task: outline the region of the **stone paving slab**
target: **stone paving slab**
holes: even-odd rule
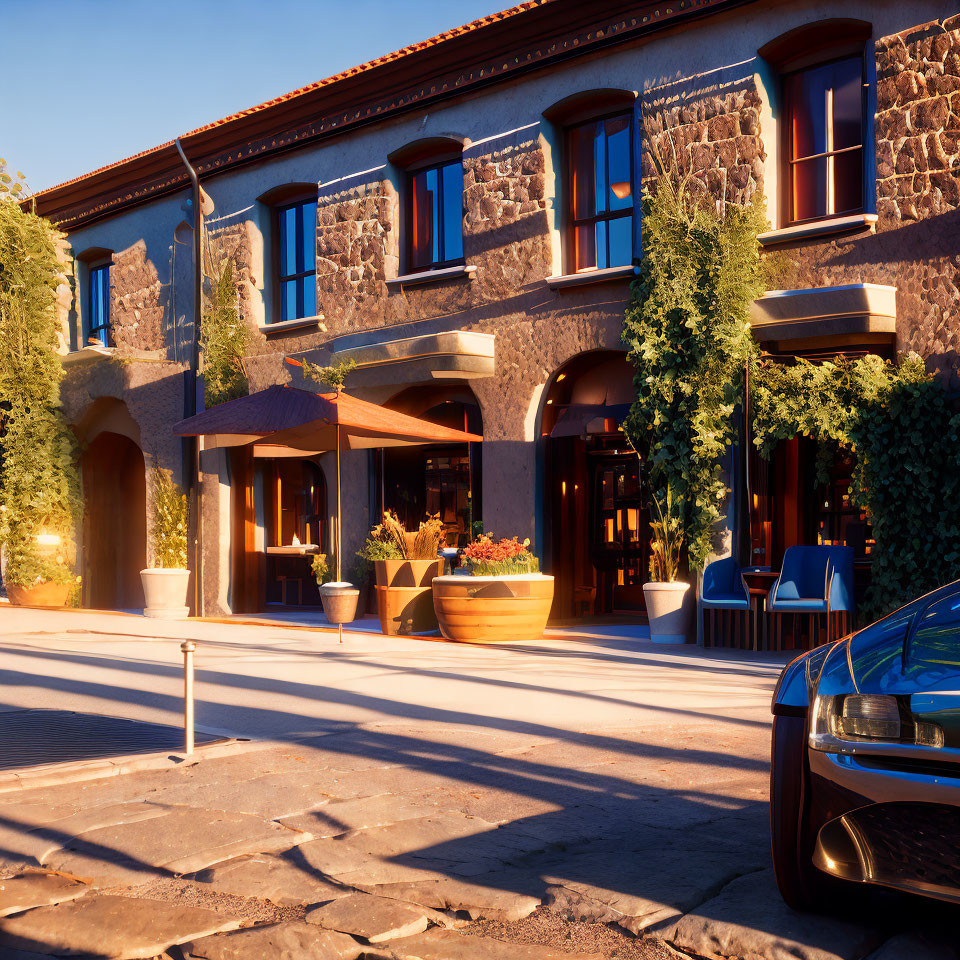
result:
[[[86,955],[113,960],[144,960],[155,957],[172,945],[238,927],[239,921],[222,914],[199,908],[160,901],[101,895],[94,895],[0,919],[0,945],[59,956]]]
[[[230,860],[199,872],[194,878],[198,882],[208,884],[213,891],[239,896],[262,898],[282,906],[323,903],[345,895],[351,891],[318,875],[305,860],[300,863],[295,851],[288,857],[265,855],[250,855]]]
[[[0,881],[0,918],[36,907],[50,905],[73,900],[85,895],[90,889],[88,885],[56,875],[40,873],[27,873]]]
[[[446,930],[434,929],[422,934],[368,949],[361,955],[368,960],[604,960],[599,954],[576,953],[542,945],[509,943],[490,938],[473,936]]]
[[[251,815],[220,810],[184,807],[173,809],[161,817],[146,821],[119,824],[82,833],[68,845],[70,850],[108,860],[127,860],[148,867],[161,868],[172,873],[191,873],[225,860],[249,853],[266,853],[282,851],[311,839],[309,835]]]
[[[642,830],[629,845],[604,841],[588,845],[584,851],[564,858],[558,867],[548,867],[543,879],[548,885],[546,902],[550,910],[568,919],[595,922],[614,922],[636,936],[646,929],[674,920],[718,894],[726,883],[743,874],[759,871],[768,865],[769,858],[765,847],[724,841],[726,830],[722,821],[708,830]]]
[[[177,950],[185,960],[355,960],[361,955],[363,948],[357,941],[347,935],[323,929],[313,924],[297,921],[256,927],[208,937],[182,945]]]
[[[949,938],[953,943],[942,937],[931,938],[923,933],[907,933],[895,936],[882,945],[879,949],[870,955],[868,960],[960,960],[960,942],[959,944],[955,929]]]
[[[530,880],[502,872],[491,875],[488,885],[456,878],[446,878],[406,883],[390,883],[370,887],[366,891],[381,896],[407,901],[438,910],[447,910],[466,914],[472,919],[493,919],[508,922],[520,920],[534,912],[541,902],[540,898],[523,892],[515,892],[514,887],[531,887]]]
[[[243,781],[222,777],[202,785],[184,783],[161,789],[149,796],[152,801],[165,804],[224,809],[257,816],[270,820],[292,817],[317,808],[327,803],[330,797],[320,792],[312,772],[298,770],[292,772],[272,774]]]
[[[308,911],[306,919],[325,928],[360,937],[372,944],[409,936],[425,931],[429,924],[428,916],[422,908],[399,901],[357,892]]]
[[[315,838],[334,837],[354,831],[389,825],[405,820],[423,818],[437,812],[437,808],[431,804],[391,795],[380,795],[331,802],[311,812],[296,816],[282,818],[280,822],[289,827],[311,833]]]
[[[772,870],[765,870],[735,879],[725,886],[716,897],[702,904],[680,919],[673,933],[667,937],[679,949],[707,958],[725,960],[729,958],[758,957],[768,960],[860,960],[884,940],[882,931],[830,917],[794,912],[781,900]]]
[[[139,863],[120,857],[113,859],[105,859],[98,853],[85,853],[60,850],[54,853],[45,863],[45,867],[78,879],[102,891],[131,886],[137,886],[154,880],[161,876],[161,872]]]

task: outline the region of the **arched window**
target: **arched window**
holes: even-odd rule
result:
[[[463,186],[462,143],[448,138],[430,138],[407,146],[390,155],[389,161],[406,172],[406,186],[402,213],[404,222],[403,239],[406,260],[405,269],[408,273],[439,269],[463,263]]]
[[[274,318],[280,322],[313,317],[317,312],[316,265],[317,185],[309,183],[294,183],[275,188],[260,197],[260,201],[272,208],[271,239],[274,287]]]
[[[78,279],[80,288],[79,294],[81,323],[80,328],[80,347],[95,345],[110,347],[114,346],[111,324],[111,285],[112,251],[102,248],[91,248],[76,256],[80,267]]]
[[[544,116],[563,131],[564,202],[566,226],[563,242],[566,273],[578,273],[630,265],[633,260],[634,169],[633,150],[633,108],[635,95],[629,91],[599,90],[570,97],[546,111]]]
[[[758,52],[780,73],[781,157],[780,172],[783,227],[826,219],[864,213],[866,180],[867,73],[864,48],[872,27],[863,21],[840,19],[807,24],[769,43]]]

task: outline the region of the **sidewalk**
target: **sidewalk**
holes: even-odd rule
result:
[[[779,668],[772,658],[661,648],[630,638],[552,636],[535,645],[490,649],[355,634],[336,649],[336,636],[303,631],[190,623],[162,626],[164,634],[190,632],[201,641],[202,712],[250,736],[255,720],[270,736],[220,756],[91,781],[0,795],[0,859],[6,880],[0,886],[0,954],[4,960],[85,952],[99,956],[221,960],[367,957],[391,960],[559,960],[592,957],[663,959],[680,956],[861,960],[882,946],[881,959],[953,956],[940,945],[923,955],[910,923],[934,928],[942,914],[912,920],[900,901],[884,898],[859,922],[794,915],[779,901],[769,868],[766,800],[769,740],[769,696]],[[148,626],[124,617],[85,622],[102,633],[77,634],[80,614],[3,622],[0,667],[8,703],[21,694],[98,704],[127,690],[123,711],[176,715],[178,637],[150,641]],[[31,685],[15,690],[10,679],[33,663]],[[137,690],[144,677],[156,680],[157,694]]]

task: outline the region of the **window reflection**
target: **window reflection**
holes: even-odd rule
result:
[[[568,136],[570,175],[570,205],[572,236],[571,255],[573,272],[627,265],[632,262],[632,218],[633,202],[631,152],[631,115],[625,114],[580,125],[571,129]]]
[[[313,200],[287,206],[278,210],[279,257],[280,321],[316,316],[316,237],[317,203]]]
[[[791,223],[860,212],[863,208],[863,74],[862,57],[853,57],[805,70],[785,77],[784,87],[788,126],[788,151],[789,219]]]
[[[463,184],[462,160],[456,160],[415,171],[410,178],[410,268],[414,270],[428,269],[454,263],[462,259],[462,206]]]

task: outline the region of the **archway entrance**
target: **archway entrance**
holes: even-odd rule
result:
[[[635,615],[645,610],[642,585],[648,577],[649,545],[649,516],[640,483],[640,462],[618,429],[633,399],[633,371],[623,352],[597,351],[574,358],[558,371],[547,394],[540,431],[545,440],[544,501],[550,570],[556,581],[553,617],[614,614]]]
[[[84,606],[101,609],[140,609],[145,605],[139,572],[146,566],[146,488],[144,458],[139,446],[127,436],[107,431],[96,435],[85,448],[80,460],[85,503],[82,544],[82,593]]]
[[[376,453],[379,508],[393,510],[408,529],[416,529],[428,514],[439,515],[444,524],[446,543],[450,546],[464,546],[473,538],[475,525],[482,521],[482,444],[477,443],[388,448]],[[384,404],[391,409],[441,425],[482,435],[482,419],[479,406],[471,390],[464,386],[411,387]]]

